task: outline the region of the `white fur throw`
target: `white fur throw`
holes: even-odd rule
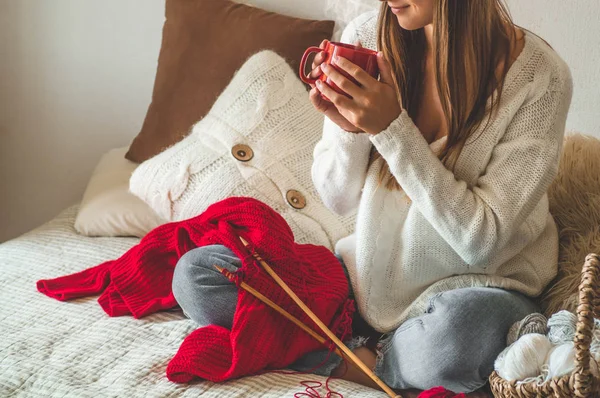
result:
[[[600,140],[593,137],[579,134],[566,135],[558,174],[548,191],[550,210],[558,226],[560,242],[558,275],[548,288],[542,298],[542,304],[546,314],[550,315],[564,309],[575,312],[578,302],[578,295],[582,268],[587,254],[592,253],[600,254]]]
[[[332,249],[337,240],[353,232],[355,216],[340,217],[323,206],[310,177],[313,149],[322,132],[323,118],[311,105],[305,88],[283,58],[271,51],[263,51],[251,57],[240,69],[206,116],[193,127],[192,133],[183,140],[140,165],[133,174],[130,183],[130,190],[147,203],[164,219],[172,221],[184,220],[200,214],[211,204],[231,196],[244,196],[253,197],[268,204],[284,217],[292,229],[297,242],[322,245]],[[251,150],[253,157],[245,162],[237,159],[233,150],[235,145],[243,145]],[[290,202],[290,191],[295,192],[294,196],[306,201],[305,207],[296,210]]]

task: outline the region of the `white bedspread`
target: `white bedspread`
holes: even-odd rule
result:
[[[19,238],[0,245],[0,397],[246,397],[293,397],[295,393],[305,390],[300,385],[301,380],[326,380],[320,376],[266,374],[220,384],[202,381],[187,385],[180,385],[169,382],[165,375],[166,366],[186,336],[194,329],[194,325],[177,311],[160,313],[138,320],[128,317],[110,318],[104,313],[94,297],[61,303],[36,291],[36,280],[60,276],[84,269],[109,259],[117,258],[139,240],[131,238],[89,238],[78,235],[73,228],[77,207],[67,210],[51,222]],[[346,397],[386,397],[386,394],[352,383],[335,380],[330,385]],[[325,389],[321,388],[321,395],[325,397]]]

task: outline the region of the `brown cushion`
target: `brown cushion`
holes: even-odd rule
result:
[[[314,21],[289,17],[226,0],[166,0],[166,19],[152,99],[142,129],[129,148],[125,158],[137,162],[142,162],[177,142],[187,135],[192,125],[207,114],[217,97],[228,84],[236,71],[248,57],[263,49],[271,49],[286,59],[296,71],[304,49],[331,37],[334,25],[334,21]]]

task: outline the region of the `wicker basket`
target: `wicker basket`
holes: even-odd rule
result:
[[[600,256],[595,254],[589,254],[586,258],[582,273],[582,280],[579,290],[579,302],[577,310],[578,319],[576,333],[574,341],[576,349],[576,368],[572,374],[550,380],[542,385],[538,385],[534,382],[518,384],[514,381],[510,382],[503,379],[495,372],[490,376],[490,384],[493,395],[498,398],[522,397],[526,398],[541,397],[570,398],[576,397],[585,398],[600,398],[600,379],[593,376],[590,372],[589,364],[590,358],[590,347],[594,322],[594,315],[598,316],[600,312]]]

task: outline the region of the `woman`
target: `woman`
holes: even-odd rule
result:
[[[336,249],[347,268],[361,316],[376,330],[387,333],[376,354],[363,347],[355,351],[392,388],[427,388],[438,384],[455,391],[470,392],[482,386],[493,369],[493,361],[504,346],[509,325],[536,309],[529,296],[537,296],[556,274],[558,243],[556,227],[550,214],[546,191],[556,173],[572,88],[569,68],[543,40],[514,26],[500,0],[390,0],[381,4],[378,21],[374,13],[359,17],[345,30],[342,41],[358,42],[371,49],[379,48],[379,82],[343,58],[336,63],[361,84],[357,86],[330,66],[322,64],[324,53],[316,55],[312,78],[324,73],[350,96],[340,95],[319,80],[309,95],[315,107],[326,115],[323,137],[314,150],[313,180],[326,206],[341,214],[358,210],[356,233],[337,242]],[[352,369],[343,377],[368,384],[363,374]],[[322,100],[320,92],[334,102]],[[341,375],[341,366],[333,374]]]
[[[348,25],[341,40],[381,50],[378,59],[381,75],[377,81],[345,59],[337,59],[337,64],[360,83],[356,85],[323,63],[324,53],[316,55],[312,77],[325,73],[349,95],[338,94],[321,82],[309,94],[314,107],[326,115],[323,137],[314,150],[313,181],[326,206],[341,214],[358,211],[355,233],[337,242],[336,253],[346,268],[361,317],[382,336],[374,352],[361,345],[363,338],[348,343],[388,386],[397,389],[426,389],[440,385],[457,392],[471,392],[485,385],[495,359],[504,346],[510,325],[538,309],[529,296],[537,296],[556,273],[558,239],[556,227],[549,213],[546,191],[556,172],[571,94],[571,77],[566,65],[543,40],[514,26],[499,0],[392,0],[382,3],[379,13],[367,13]],[[235,309],[237,290],[211,268],[215,262],[233,271],[242,263],[223,246],[209,246],[189,251],[176,266],[172,291],[183,310],[199,324],[214,323],[230,327]],[[369,378],[332,355],[318,371],[372,386]],[[302,359],[294,368],[309,369],[321,363],[326,353],[313,353]],[[209,312],[203,305],[209,296],[213,305]],[[323,101],[321,93],[334,102]]]

